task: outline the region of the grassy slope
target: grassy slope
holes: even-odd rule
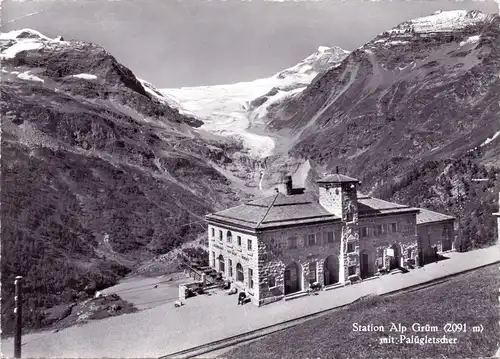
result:
[[[334,358],[434,358],[441,357],[458,358],[486,356],[494,354],[499,345],[500,327],[498,323],[500,318],[497,295],[500,284],[499,268],[496,264],[454,278],[442,284],[415,292],[385,297],[375,297],[360,301],[335,313],[305,323],[238,348],[224,355],[229,358],[305,358],[309,357]],[[446,323],[465,323],[469,326],[482,324],[484,329],[483,333],[448,333],[446,337],[454,337],[458,339],[456,344],[379,344],[379,338],[385,334],[375,332],[369,333],[352,331],[352,323],[384,325],[387,335],[391,322],[400,323],[409,328],[415,323],[435,325],[441,328],[438,333],[427,333],[429,336],[442,337],[444,333],[442,329]],[[406,336],[417,335],[423,337],[426,333],[413,333],[409,330]]]

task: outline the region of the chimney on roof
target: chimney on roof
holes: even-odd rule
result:
[[[293,185],[292,176],[288,175],[286,175],[278,186],[279,192],[286,195],[292,195],[293,193]]]

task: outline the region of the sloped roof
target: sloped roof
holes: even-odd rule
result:
[[[340,174],[330,174],[332,175],[328,175],[317,181],[317,183],[347,183],[360,182],[357,179]]]
[[[383,200],[358,193],[358,212],[360,216],[368,216],[386,214],[393,214],[409,212],[415,212],[419,209]]]
[[[279,193],[275,194],[215,213],[207,216],[207,219],[218,220],[256,229],[257,228],[264,228],[284,226],[296,224],[304,224],[332,220],[340,220],[340,218],[330,213],[320,205],[318,201],[313,194],[308,192],[289,196]]]
[[[259,228],[261,229],[291,225],[306,224],[328,221],[339,221],[340,217],[333,215],[320,205],[316,193],[307,192],[302,194],[286,195],[279,193],[259,199],[248,202],[244,204],[211,214],[207,216],[208,220],[220,221],[239,226],[255,229]],[[360,216],[365,217],[380,215],[386,215],[413,212],[418,213],[419,209],[378,199],[362,194],[358,192],[358,210]]]
[[[417,215],[417,225],[421,224],[444,221],[453,220],[455,219],[455,217],[436,212],[427,209],[421,208],[419,208],[420,212]]]

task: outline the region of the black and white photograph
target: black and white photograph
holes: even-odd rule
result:
[[[0,60],[1,358],[66,358],[387,359],[500,358],[500,0],[1,0]]]

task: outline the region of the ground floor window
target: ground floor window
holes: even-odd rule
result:
[[[254,284],[253,279],[253,271],[250,267],[248,270],[249,286],[249,288],[253,289]]]
[[[228,267],[229,277],[233,277],[233,274],[232,261],[230,258],[228,261]]]
[[[309,282],[312,283],[316,282],[317,280],[317,271],[316,262],[311,262],[313,263],[309,263]]]
[[[237,277],[236,275],[236,280],[240,282],[243,282],[244,280],[244,274],[242,266],[239,262],[236,267]]]
[[[274,276],[270,276],[268,279],[269,283],[269,287],[271,288],[276,286],[276,285],[275,277]]]
[[[356,266],[349,266],[348,269],[348,274],[349,276],[357,274],[356,273]]]
[[[221,254],[218,259],[219,261],[219,270],[221,273],[225,273],[225,263],[224,258]]]
[[[212,251],[212,260],[211,267],[214,268],[215,268],[215,253],[216,252]]]

